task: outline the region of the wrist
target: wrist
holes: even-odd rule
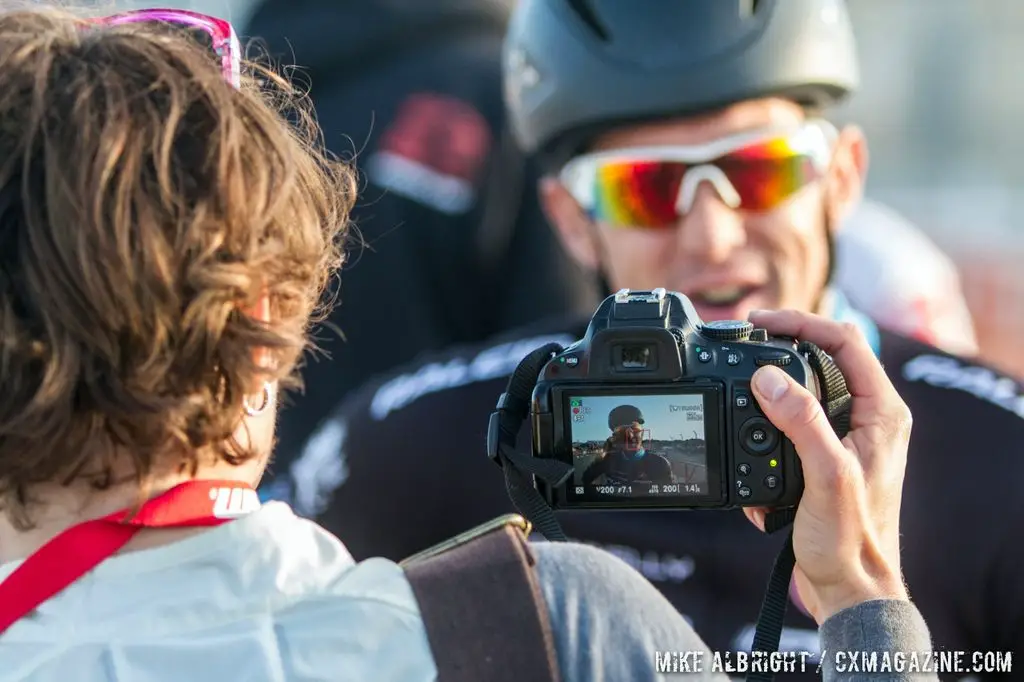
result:
[[[871,601],[884,600],[909,601],[909,594],[900,575],[891,575],[880,578],[862,576],[838,586],[818,591],[818,607],[816,617],[819,625],[841,611]]]

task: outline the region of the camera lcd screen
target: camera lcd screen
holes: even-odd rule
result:
[[[574,474],[569,495],[594,499],[705,496],[710,493],[704,393],[689,393],[626,395],[567,395],[568,439],[571,443]]]

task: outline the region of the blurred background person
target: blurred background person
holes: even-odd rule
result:
[[[311,94],[329,149],[354,160],[361,175],[361,190],[353,221],[366,246],[352,245],[333,314],[317,335],[329,358],[311,359],[304,371],[306,387],[280,418],[277,472],[286,468],[289,456],[337,401],[364,381],[426,352],[458,343],[478,341],[545,316],[596,304],[592,285],[563,253],[543,221],[536,198],[536,174],[506,136],[501,92],[500,51],[511,2],[504,0],[264,0],[253,5],[244,34],[266,43],[275,62],[299,65],[294,78],[311,84]],[[534,218],[516,224],[521,211]]]
[[[973,356],[979,353],[973,320],[963,291],[957,266],[922,230],[891,209],[874,201],[864,200],[846,220],[837,236],[836,255],[836,285],[847,296],[854,307],[862,311],[881,326],[962,356]]]

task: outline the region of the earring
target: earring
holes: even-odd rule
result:
[[[273,400],[275,391],[275,385],[269,382],[265,382],[262,389],[262,401],[259,406],[253,407],[247,396],[243,400],[243,407],[247,416],[254,417],[260,415],[266,410]]]

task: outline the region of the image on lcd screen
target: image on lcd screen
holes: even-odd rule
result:
[[[570,436],[573,456],[575,493],[580,494],[594,492],[610,495],[641,497],[664,495],[705,495],[708,488],[707,453],[703,399],[701,394],[685,395],[597,396],[571,396],[568,401]]]

